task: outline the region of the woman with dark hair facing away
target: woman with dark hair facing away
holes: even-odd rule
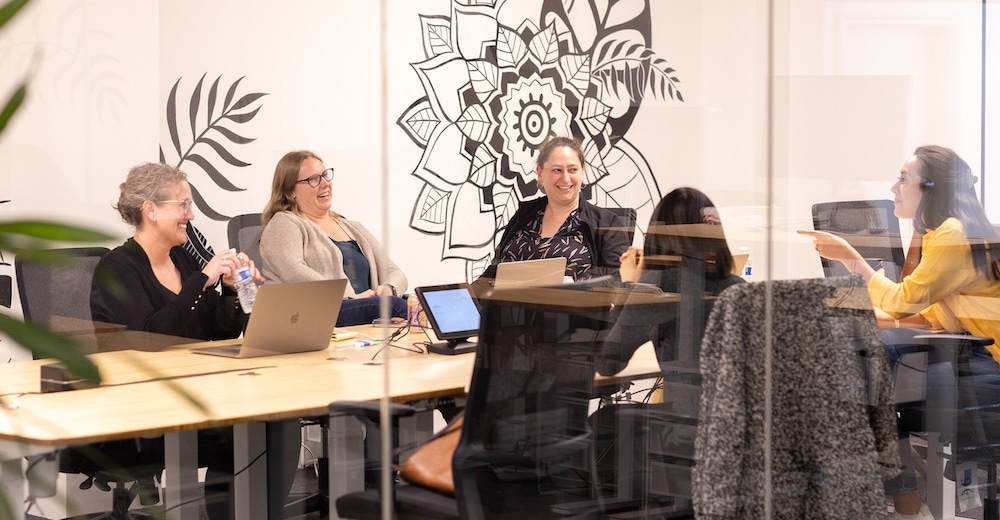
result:
[[[966,332],[1000,341],[1000,272],[987,246],[998,241],[998,234],[989,221],[975,193],[976,179],[967,163],[952,150],[941,146],[920,146],[902,166],[898,179],[891,190],[894,195],[894,213],[898,218],[913,218],[914,232],[921,235],[921,257],[913,271],[896,284],[874,269],[844,240],[828,232],[798,231],[813,237],[816,250],[821,256],[839,261],[852,273],[858,274],[865,280],[872,303],[880,317],[880,325],[890,327],[882,331],[891,367],[900,359],[893,346],[906,344],[922,330],[898,326],[940,328],[952,332]],[[893,496],[896,519],[932,519],[930,512],[921,502],[910,460],[908,442],[901,442],[900,453],[904,460],[903,476],[886,483],[886,491]],[[1000,374],[1000,344],[974,348],[968,357],[974,374]],[[1000,402],[1000,396],[992,395],[984,388],[977,388],[980,405]],[[928,368],[928,388],[935,385]]]
[[[379,241],[359,222],[350,220],[331,210],[333,168],[327,168],[317,155],[308,151],[293,151],[284,155],[277,163],[274,174],[270,199],[262,215],[264,229],[260,241],[260,252],[269,281],[284,283],[347,278],[349,282],[336,326],[347,326],[371,323],[380,317],[380,297],[384,294],[391,299],[391,317],[406,318],[406,301],[400,297],[407,288],[407,279],[403,272],[388,256]]]
[[[135,227],[134,235],[123,244],[103,256],[95,269],[104,276],[95,276],[91,292],[91,308],[94,321],[125,325],[129,330],[150,332],[203,340],[229,339],[239,336],[244,326],[244,316],[233,285],[237,271],[244,265],[248,265],[255,281],[264,281],[248,256],[228,249],[216,254],[202,268],[184,247],[188,223],[194,219],[192,193],[186,174],[178,169],[164,164],[146,163],[133,167],[120,187],[120,196],[116,208],[125,222]],[[208,467],[205,486],[205,508],[213,520],[235,519],[232,490],[234,465],[231,427],[199,431],[199,464]],[[290,486],[289,481],[283,495],[269,497],[280,505]],[[214,287],[221,277],[221,293]]]
[[[678,258],[688,256],[704,260],[704,292],[717,295],[732,284],[743,283],[743,279],[732,273],[734,261],[725,237],[718,212],[712,201],[702,192],[694,188],[682,187],[672,191],[662,198],[653,211],[642,250],[632,246],[620,256],[620,277],[625,286],[635,283],[639,288],[652,286],[666,292],[680,292],[682,269],[676,262],[663,262],[665,257]],[[660,305],[640,305],[631,307],[626,304],[603,346],[596,362],[598,372],[605,375],[617,373],[625,367],[635,350],[646,341],[653,340],[657,357],[661,364],[677,359],[677,307],[666,310]],[[690,233],[692,227],[671,227],[683,225],[704,225],[702,232]],[[703,329],[693,337],[700,339]]]
[[[619,265],[619,257],[629,246],[628,233],[624,231],[626,223],[612,211],[593,205],[580,197],[585,177],[585,159],[580,141],[570,137],[550,137],[537,150],[536,168],[537,184],[544,197],[523,202],[508,222],[496,249],[492,265],[477,279],[476,292],[480,293],[495,276],[496,263],[558,257],[567,257],[566,275],[575,281],[615,273]]]

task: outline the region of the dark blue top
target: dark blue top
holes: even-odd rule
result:
[[[342,241],[333,240],[334,244],[340,249],[343,257],[343,269],[351,284],[355,294],[359,294],[370,289],[370,265],[360,248],[356,240]]]

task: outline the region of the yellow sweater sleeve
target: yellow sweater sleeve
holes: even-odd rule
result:
[[[873,305],[897,319],[912,315],[925,309],[982,275],[976,271],[972,261],[971,250],[962,225],[957,219],[949,218],[938,227],[925,235],[922,244],[922,254],[920,262],[914,271],[899,283],[895,283],[878,273],[869,280],[868,287]]]

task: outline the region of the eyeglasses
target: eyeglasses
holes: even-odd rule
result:
[[[191,199],[186,199],[182,200],[166,200],[154,201],[158,204],[165,203],[174,203],[179,205],[185,213],[191,211],[194,201]]]
[[[311,188],[316,188],[320,185],[321,179],[331,183],[334,176],[334,168],[328,168],[320,174],[313,175],[305,179],[297,180],[296,183],[307,183]]]

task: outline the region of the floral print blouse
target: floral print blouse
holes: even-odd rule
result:
[[[593,254],[584,242],[582,225],[579,218],[579,209],[573,210],[554,235],[549,238],[544,238],[540,235],[544,209],[540,209],[526,224],[523,229],[517,231],[504,249],[500,252],[498,262],[505,262],[531,260],[558,257],[567,257],[566,275],[578,280],[589,278],[588,272],[593,264]]]

